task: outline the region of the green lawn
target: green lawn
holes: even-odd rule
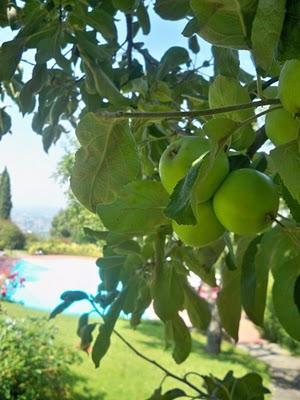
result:
[[[103,361],[99,369],[95,369],[89,356],[82,352],[82,364],[71,367],[78,377],[78,384],[75,389],[78,394],[77,400],[143,400],[148,398],[161,381],[163,375],[158,369],[139,358],[116,337],[113,337],[112,344],[108,354]],[[164,350],[163,331],[161,324],[154,322],[144,322],[135,332],[130,328],[127,321],[119,321],[117,328],[136,348],[149,357],[156,360],[163,365],[177,374],[183,374],[189,371],[196,371],[201,374],[207,374],[212,373],[217,376],[221,377],[231,368],[238,377],[249,371],[255,371],[262,374],[266,384],[269,378],[267,368],[263,363],[255,360],[241,351],[234,349],[230,344],[224,344],[221,356],[212,356],[205,353],[204,348],[205,338],[199,334],[193,334],[193,352],[183,365],[177,366],[172,359],[169,351]],[[58,340],[73,348],[78,347],[78,339],[75,333],[77,322],[77,317],[61,315],[53,323],[59,328]],[[31,310],[15,304],[7,303],[2,303],[2,308],[11,316],[17,317],[32,316],[47,316],[47,314]],[[177,383],[168,379],[163,387],[181,387]]]

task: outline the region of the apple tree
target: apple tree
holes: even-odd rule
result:
[[[97,368],[107,352],[117,319],[121,313],[128,314],[133,327],[137,327],[144,312],[152,302],[156,314],[164,324],[168,340],[173,343],[173,357],[178,364],[186,360],[191,350],[191,335],[179,312],[186,310],[195,328],[206,329],[210,321],[210,306],[194,292],[187,279],[190,270],[211,286],[219,286],[218,309],[223,329],[237,342],[242,309],[257,326],[263,326],[269,274],[273,275],[272,297],[276,314],[282,326],[291,337],[300,341],[300,119],[300,6],[297,0],[75,0],[30,0],[16,2],[1,1],[0,24],[3,29],[11,29],[10,38],[0,48],[0,76],[3,107],[0,114],[0,138],[11,130],[11,119],[5,102],[12,98],[23,115],[32,113],[32,129],[40,136],[46,152],[73,126],[80,145],[71,174],[71,189],[84,207],[98,215],[105,228],[104,232],[86,228],[86,233],[104,241],[103,256],[97,260],[101,282],[96,296],[72,291],[62,294],[62,303],[53,311],[52,317],[67,308],[73,301],[87,299],[104,320],[98,325],[89,323],[87,314],[80,318],[78,331],[85,349],[92,343],[92,358]],[[142,40],[151,33],[151,24],[156,19],[185,23],[182,33],[187,45],[167,48],[160,59],[155,58]],[[251,55],[255,73],[251,74],[241,67],[245,51]],[[201,48],[204,39],[211,47],[211,60],[203,58]],[[198,398],[208,398],[212,382],[207,378],[207,397],[198,389]],[[156,398],[178,398],[180,392],[164,397],[158,389]],[[230,375],[219,386],[232,384],[234,378]],[[234,398],[243,398],[242,392],[237,393]]]

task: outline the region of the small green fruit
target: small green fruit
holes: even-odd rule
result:
[[[226,229],[237,234],[244,235],[256,234],[270,226],[277,213],[279,204],[279,197],[277,189],[274,183],[268,176],[253,169],[240,169],[230,173],[214,196],[213,204],[215,213],[217,217]]]
[[[299,120],[290,113],[284,109],[277,109],[267,114],[265,124],[265,128],[267,136],[271,140],[274,145],[282,145],[294,140],[298,137],[300,128],[300,124]]]
[[[163,185],[169,194],[171,193],[178,182],[180,180],[186,175],[193,162],[202,155],[209,149],[209,143],[207,139],[195,136],[185,136],[170,144],[165,150],[160,158],[159,167],[159,174]]]
[[[200,166],[198,175],[195,184],[194,184],[192,197],[196,203],[202,203],[212,198],[214,194],[229,173],[229,162],[226,154],[222,151],[215,159],[211,167],[210,166],[211,161],[210,157],[210,153],[206,154],[200,162]]]
[[[279,79],[279,97],[283,106],[288,112],[292,113],[296,113],[300,112],[300,60],[296,59],[286,61],[281,71]]]
[[[182,242],[187,245],[195,247],[203,247],[216,240],[223,234],[225,230],[216,217],[213,209],[212,202],[208,201],[209,202],[198,204],[195,208],[195,214],[197,221],[197,225],[180,225],[173,221],[172,224],[174,231]]]

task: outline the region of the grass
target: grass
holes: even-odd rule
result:
[[[149,398],[155,388],[159,386],[163,375],[158,369],[139,358],[118,339],[115,335],[112,339],[112,345],[107,355],[102,362],[99,369],[95,369],[89,356],[83,353],[81,364],[72,366],[73,371],[78,377],[78,382],[75,388],[77,395],[75,400],[140,400]],[[212,373],[216,376],[223,377],[228,370],[233,370],[236,376],[240,376],[248,372],[253,371],[260,373],[263,377],[265,385],[269,382],[268,370],[265,364],[252,358],[248,354],[236,349],[228,343],[224,343],[222,355],[214,356],[207,354],[204,349],[205,338],[197,333],[193,334],[193,351],[187,361],[178,367],[172,359],[169,351],[164,350],[163,329],[159,322],[145,321],[135,332],[130,328],[127,321],[119,321],[117,327],[120,333],[140,351],[149,357],[155,360],[177,374],[183,374],[189,371],[195,371],[201,374],[207,374]],[[58,340],[66,345],[74,348],[78,347],[78,339],[76,335],[77,317],[60,314],[53,323],[58,327]],[[20,305],[9,303],[2,303],[2,310],[6,311],[8,315],[17,318],[28,316],[35,317],[47,317],[48,314],[26,308]],[[168,378],[164,384],[164,388],[182,387],[176,382]],[[202,385],[201,379],[197,378],[193,381],[198,385]]]

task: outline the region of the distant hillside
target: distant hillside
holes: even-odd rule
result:
[[[43,236],[48,236],[50,229],[52,220],[55,215],[61,209],[57,207],[28,207],[14,207],[12,210],[12,220],[17,223],[24,232],[31,232]]]

